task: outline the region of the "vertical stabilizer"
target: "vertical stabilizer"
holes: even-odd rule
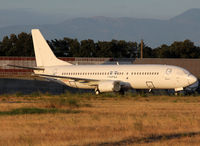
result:
[[[63,61],[57,58],[56,57],[52,51],[48,44],[42,35],[39,29],[32,29],[32,35],[34,48],[36,60],[36,63],[38,67],[52,66],[67,65],[71,65],[70,63]]]

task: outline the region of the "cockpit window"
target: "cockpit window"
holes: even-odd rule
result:
[[[183,72],[186,74],[190,74],[187,70],[183,69]]]
[[[187,70],[183,69],[179,69],[181,70],[177,70],[177,74],[180,75],[189,75],[190,74]]]

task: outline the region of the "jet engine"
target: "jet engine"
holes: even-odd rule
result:
[[[121,88],[120,82],[118,81],[101,81],[98,86],[98,90],[101,92],[119,92]]]

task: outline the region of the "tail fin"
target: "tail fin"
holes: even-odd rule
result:
[[[32,35],[34,48],[36,59],[37,68],[38,67],[52,66],[65,65],[71,65],[70,63],[63,61],[57,58],[56,57],[49,46],[44,38],[41,33],[39,29],[32,29]]]

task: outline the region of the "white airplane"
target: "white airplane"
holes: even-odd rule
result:
[[[176,92],[184,90],[185,88],[193,85],[198,86],[197,78],[185,69],[180,67],[169,65],[118,65],[120,64],[112,65],[73,65],[67,62],[61,60],[57,58],[52,51],[44,38],[38,29],[33,29],[32,34],[37,67],[33,68],[35,75],[59,82],[60,83],[76,88],[89,89],[94,89],[96,94],[99,94],[105,92],[117,92],[124,93],[124,91],[130,88],[137,89],[149,89],[150,92],[153,89],[174,89]]]

